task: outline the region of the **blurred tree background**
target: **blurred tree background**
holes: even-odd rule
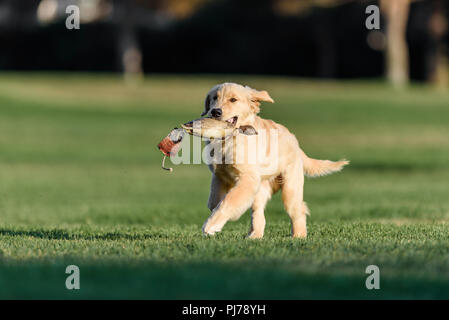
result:
[[[367,1],[333,0],[81,0],[0,0],[0,70],[31,70],[100,71],[123,72],[127,75],[140,77],[143,73],[238,73],[284,75],[325,78],[344,78],[387,77],[394,85],[403,86],[410,79],[434,83],[442,87],[448,86],[448,49],[449,39],[447,29],[448,6],[444,0],[391,0]],[[79,5],[81,14],[81,30],[66,30],[65,25],[65,8],[71,4]],[[381,30],[367,30],[365,8],[373,3],[381,8]]]

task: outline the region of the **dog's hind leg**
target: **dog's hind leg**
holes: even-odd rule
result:
[[[291,219],[292,231],[292,236],[295,238],[306,238],[307,234],[306,219],[308,212],[307,206],[303,201],[303,195],[304,177],[303,173],[302,162],[298,162],[291,165],[288,170],[283,174],[282,197],[285,208]]]

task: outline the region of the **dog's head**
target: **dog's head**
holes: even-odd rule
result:
[[[222,121],[227,121],[236,126],[250,124],[254,118],[254,117],[260,110],[260,102],[265,101],[273,103],[273,100],[266,91],[259,91],[246,86],[233,83],[223,83],[212,88],[207,95],[205,101],[205,109],[201,116],[209,116]]]

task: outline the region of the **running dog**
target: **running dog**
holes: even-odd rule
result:
[[[253,127],[257,135],[263,131],[268,132],[276,132],[276,145],[270,136],[263,142],[258,141],[257,148],[262,148],[264,154],[271,154],[274,147],[277,158],[275,167],[268,171],[264,167],[270,164],[264,163],[251,163],[243,161],[231,163],[215,160],[208,166],[212,173],[212,178],[208,203],[211,214],[204,224],[202,230],[205,235],[212,235],[220,231],[228,220],[237,220],[247,209],[252,208],[251,227],[248,238],[262,238],[264,234],[265,223],[264,208],[273,194],[282,188],[282,199],[286,210],[291,220],[293,238],[307,238],[306,218],[309,213],[308,207],[303,200],[304,175],[311,177],[321,176],[340,171],[350,161],[344,160],[337,161],[321,160],[309,158],[300,147],[296,137],[285,127],[271,120],[262,119],[258,115],[261,102],[267,102],[274,103],[268,92],[255,90],[249,87],[233,83],[223,83],[212,88],[207,95],[205,101],[205,109],[202,115],[228,122],[236,127]],[[249,150],[250,143],[246,140],[249,136],[243,136],[242,140],[232,136],[234,143],[224,147],[223,158],[230,153],[235,156],[236,150],[240,147]],[[212,144],[224,144],[222,140],[213,140]]]

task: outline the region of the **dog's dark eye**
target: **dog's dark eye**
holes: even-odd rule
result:
[[[218,98],[216,94],[213,98],[213,100],[218,100],[216,99]]]
[[[230,101],[231,102],[233,103],[237,101],[237,99],[235,98],[231,98]]]

